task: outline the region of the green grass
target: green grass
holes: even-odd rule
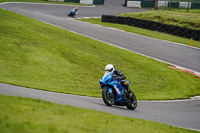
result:
[[[52,26],[30,18],[26,17],[4,10],[0,9],[0,70],[0,82],[40,89],[59,92],[90,96],[101,97],[101,89],[98,82],[103,75],[105,65],[110,63],[115,65],[115,67],[123,72],[131,83],[130,88],[133,89],[138,99],[148,100],[149,99],[173,99],[188,98],[188,97],[200,94],[200,79],[195,76],[188,73],[166,67],[169,64],[162,63],[152,59],[124,50],[120,49],[98,41]]]
[[[0,3],[5,2],[30,2],[43,3],[56,4],[62,4],[75,5],[87,5],[85,4],[76,3],[68,2],[57,2],[45,0],[0,0]]]
[[[131,17],[138,18],[142,19],[147,20],[149,20],[161,23],[175,25],[189,28],[193,29],[197,29],[200,30],[200,13],[195,13],[179,12],[175,11],[159,10],[150,10],[152,11],[143,12],[127,13],[123,13],[118,16]]]
[[[187,9],[182,9],[173,8],[169,9],[158,9],[162,11],[163,10],[168,10],[178,12],[182,12],[187,13]],[[188,9],[188,13],[200,13],[200,9]]]
[[[103,26],[116,28],[119,29],[129,32],[138,34],[146,36],[155,38],[169,41],[183,44],[188,45],[190,45],[190,39],[188,39],[172,35],[168,34],[155,31],[153,31],[145,29],[135,27],[126,25],[110,23],[103,22],[102,23],[100,18],[93,18],[95,19],[91,18],[93,19],[78,19],[81,21],[88,22],[101,25]],[[191,46],[198,47],[200,48],[200,41],[194,41],[193,39],[193,45]]]
[[[128,133],[132,132],[141,133],[197,133],[197,131],[188,130],[170,126],[165,124],[161,124],[154,122],[146,121],[138,119],[119,116],[101,112],[92,110],[79,108],[68,106],[61,105],[39,100],[34,100],[26,98],[12,97],[4,96],[0,95],[0,132],[3,133],[105,133]]]

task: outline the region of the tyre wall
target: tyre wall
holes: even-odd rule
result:
[[[127,17],[121,17],[109,15],[103,15],[101,21],[104,22],[115,23],[119,24],[123,24],[136,27],[147,29],[155,31],[157,31],[173,35],[185,38],[191,39],[191,38],[195,40],[200,41],[200,30],[196,30],[172,25],[164,24],[152,21],[139,19],[135,18]]]

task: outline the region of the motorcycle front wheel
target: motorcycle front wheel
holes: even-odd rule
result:
[[[127,108],[131,110],[132,110],[136,109],[137,105],[137,100],[135,94],[131,92],[130,94],[130,98],[127,104],[126,105]]]
[[[114,105],[115,102],[113,93],[109,93],[108,89],[106,88],[108,87],[104,87],[102,90],[102,97],[104,102],[107,106],[111,106]]]

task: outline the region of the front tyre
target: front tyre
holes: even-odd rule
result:
[[[131,92],[130,95],[130,97],[126,105],[126,107],[131,110],[132,110],[136,109],[137,105],[137,100],[135,94]]]
[[[114,105],[115,101],[114,102],[114,97],[113,93],[109,93],[108,89],[106,88],[108,87],[104,87],[102,90],[102,97],[104,102],[107,106],[111,106]]]

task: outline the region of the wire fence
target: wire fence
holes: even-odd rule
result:
[[[155,0],[155,3],[154,8],[157,9],[169,9],[167,10],[176,9],[180,9],[184,10],[188,12],[191,9],[195,11],[196,9],[196,12],[200,12],[200,0]]]
[[[162,9],[166,9],[171,10],[171,9],[175,10],[186,11],[188,12],[190,9],[190,11],[200,13],[200,0],[125,0],[125,2],[124,6],[131,7],[133,7],[138,8],[136,7],[143,8],[147,8]]]

